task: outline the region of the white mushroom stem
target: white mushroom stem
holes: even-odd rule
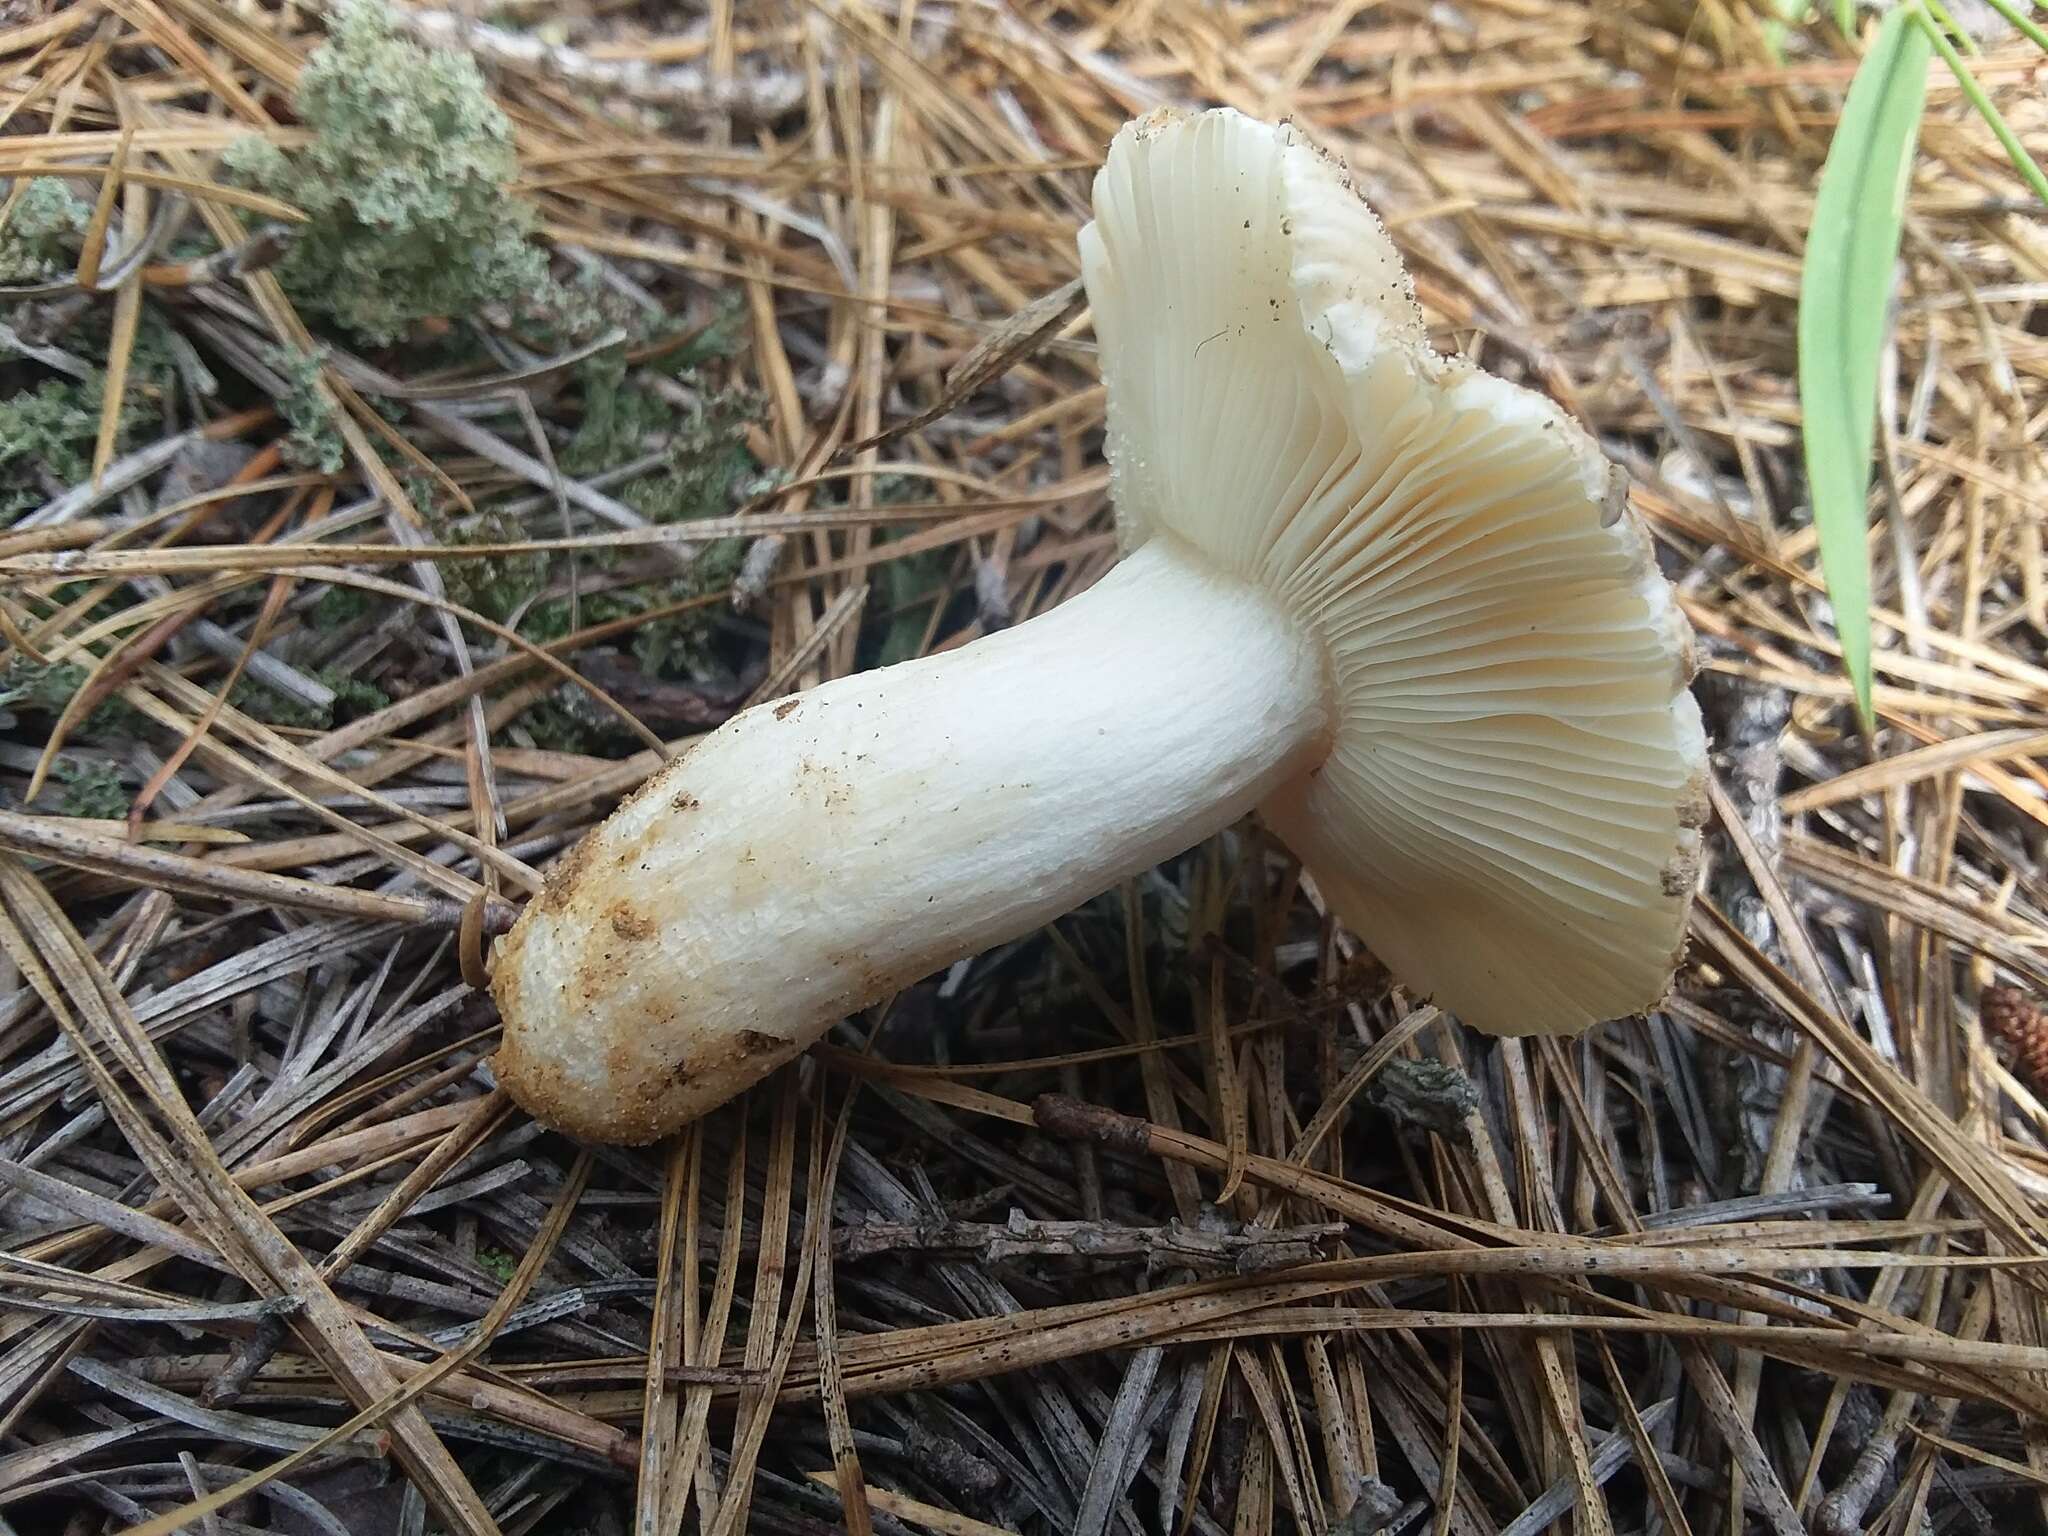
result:
[[[1160,536],[1134,553],[1089,591],[1024,624],[947,653],[843,679],[740,715],[661,772],[588,841],[499,949],[497,989],[508,1032],[498,1068],[526,1101],[569,1130],[607,1139],[644,1139],[719,1101],[848,1014],[956,960],[1017,936],[1228,825],[1282,785],[1313,772],[1329,750],[1331,720],[1326,660],[1306,625],[1248,582],[1217,574],[1176,539]]]

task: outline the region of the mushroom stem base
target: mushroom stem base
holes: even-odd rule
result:
[[[717,1104],[816,1040],[832,1023],[961,958],[1022,935],[1130,875],[1217,832],[1326,755],[1330,722],[1324,660],[1308,629],[1265,593],[1214,571],[1163,537],[1142,547],[1089,591],[1026,623],[940,655],[846,678],[741,714],[662,770],[570,856],[499,947],[494,987],[505,1022],[500,1079],[538,1117],[594,1140],[651,1141]]]

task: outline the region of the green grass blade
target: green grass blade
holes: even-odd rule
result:
[[[1925,95],[1930,39],[1915,7],[1900,7],[1885,15],[1851,85],[1822,173],[1803,266],[1798,328],[1798,367],[1805,453],[1822,566],[1845,663],[1865,726],[1873,720],[1868,545],[1868,499],[1881,354],[1909,177]]]
[[[2048,52],[2048,30],[2044,30],[2031,16],[2032,5],[2022,6],[2013,0],[1986,0],[1995,10],[2039,48]]]
[[[1964,51],[1973,56],[1979,55],[1981,51],[1969,33],[1957,23],[1941,0],[1920,0],[1922,8],[1937,26],[1937,31],[1960,43]]]
[[[2048,178],[2022,143],[1948,38],[1928,21],[1921,26],[1932,45],[1942,56],[1972,106],[1993,130],[2017,171],[2044,204],[2048,204]]]
[[[1855,0],[1837,0],[1835,7],[1835,18],[1838,29],[1848,38],[1853,41],[1855,34]]]

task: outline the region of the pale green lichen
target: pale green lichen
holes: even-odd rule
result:
[[[511,128],[472,59],[454,50],[429,51],[397,35],[382,0],[350,0],[335,14],[327,43],[315,52],[302,74],[293,106],[314,137],[305,147],[288,152],[260,138],[237,142],[224,160],[239,179],[290,200],[309,218],[278,272],[296,302],[375,344],[392,342],[429,317],[467,318],[482,306],[513,305],[552,294],[544,253],[530,241],[533,211],[506,192],[517,171]]]
[[[9,523],[41,504],[53,490],[80,482],[89,473],[92,450],[98,428],[102,390],[98,374],[85,381],[51,379],[0,400],[0,526]]]
[[[759,469],[746,443],[746,427],[759,417],[759,403],[753,396],[741,391],[724,391],[708,396],[696,410],[676,424],[666,446],[662,466],[624,488],[621,498],[655,523],[671,523],[729,515],[734,509],[742,485]]]
[[[40,505],[52,495],[79,484],[89,475],[104,399],[104,365],[108,344],[108,316],[103,312],[88,315],[67,337],[67,345],[95,365],[83,378],[50,375],[37,364],[23,369],[30,377],[0,399],[0,527]],[[119,453],[134,433],[159,416],[179,385],[173,332],[146,309],[132,348],[114,445]]]
[[[575,369],[582,406],[575,431],[558,456],[562,470],[577,477],[601,472],[647,453],[649,442],[672,433],[678,417],[674,408],[652,391],[630,382],[622,349],[614,347],[584,361]]]
[[[332,704],[318,708],[296,697],[275,690],[247,675],[238,680],[229,700],[235,708],[250,717],[272,726],[308,730],[327,730],[383,708],[391,701],[382,689],[338,667],[322,667],[313,676],[333,694]]]
[[[71,662],[39,662],[17,655],[0,672],[0,708],[58,718],[89,677],[85,667]],[[133,735],[141,727],[143,717],[117,695],[101,699],[76,727],[73,734],[82,738],[109,740]],[[94,617],[103,617],[111,602],[96,609]]]
[[[392,700],[382,688],[338,667],[322,667],[315,676],[334,693],[334,703],[329,712],[328,725],[345,724],[388,707]]]
[[[357,588],[337,585],[329,587],[316,601],[310,613],[310,621],[317,630],[330,631],[342,628],[357,621],[372,611],[374,605],[369,595]]]
[[[526,554],[489,556],[443,561],[440,569],[448,598],[495,621],[503,622],[527,606],[545,587],[548,577],[548,557],[542,552]],[[514,520],[492,512],[465,529],[444,531],[439,541],[448,547],[517,543],[529,536]]]
[[[314,706],[297,697],[275,690],[252,676],[245,675],[238,679],[229,694],[229,703],[240,713],[270,726],[304,730],[323,730],[331,725],[331,710]]]
[[[337,423],[335,410],[316,387],[323,363],[320,354],[291,348],[277,359],[288,386],[275,405],[291,429],[284,445],[284,454],[293,464],[331,474],[340,471],[346,458],[345,443]]]
[[[0,673],[0,706],[10,706],[37,713],[59,714],[86,680],[86,668],[72,663],[35,662],[17,654]]]
[[[96,370],[83,379],[49,378],[0,399],[0,527],[41,505],[51,494],[84,481],[90,473],[104,397],[104,376]],[[126,441],[131,429],[147,418],[171,385],[172,368],[162,336],[146,323],[134,347],[116,437],[117,452]]]
[[[58,178],[44,176],[28,180],[0,232],[0,283],[23,284],[47,281],[75,265],[78,242],[90,220],[91,208]]]
[[[52,766],[52,778],[63,787],[57,805],[59,813],[66,816],[100,820],[119,820],[126,817],[132,802],[117,770],[104,762],[59,756]]]

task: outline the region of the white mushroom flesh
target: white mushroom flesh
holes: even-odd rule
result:
[[[838,681],[737,717],[665,769],[578,848],[500,946],[494,987],[506,1025],[499,1073],[541,1118],[592,1138],[642,1142],[666,1133],[797,1053],[843,1016],[963,956],[1024,933],[1129,874],[1196,843],[1256,806],[1306,863],[1324,896],[1412,989],[1496,1033],[1571,1030],[1656,1003],[1676,964],[1697,857],[1705,742],[1689,695],[1689,633],[1633,517],[1615,518],[1609,467],[1580,428],[1546,399],[1433,352],[1395,249],[1337,167],[1293,132],[1222,112],[1145,118],[1117,137],[1080,247],[1110,401],[1108,446],[1125,561],[1086,593],[1023,625],[940,655]]]

